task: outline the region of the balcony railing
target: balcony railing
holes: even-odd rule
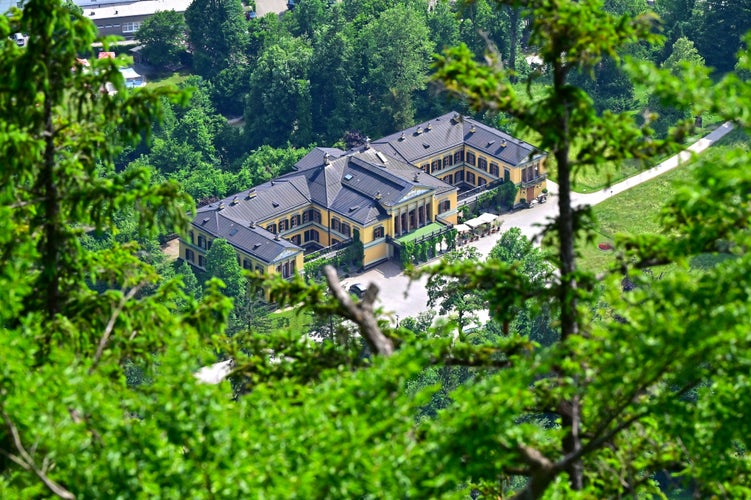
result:
[[[546,173],[538,176],[533,179],[526,181],[521,182],[521,187],[524,188],[530,187],[534,185],[536,185],[542,182],[547,179],[547,175]]]

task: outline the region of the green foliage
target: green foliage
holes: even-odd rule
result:
[[[695,497],[749,497],[749,364],[751,175],[747,150],[734,151],[696,170],[697,183],[677,190],[660,217],[664,233],[615,237],[622,254],[617,271],[596,276],[577,269],[577,242],[591,235],[591,211],[570,209],[570,182],[573,167],[587,169],[627,157],[645,157],[675,145],[652,139],[654,131],[628,114],[601,113],[584,92],[566,83],[575,67],[594,68],[605,56],[616,57],[623,44],[652,38],[650,20],[612,17],[595,1],[529,0],[530,38],[549,67],[552,86],[533,100],[518,99],[500,67],[481,66],[466,47],[439,62],[437,70],[449,89],[466,91],[469,104],[501,110],[538,132],[543,148],[557,158],[560,216],[544,230],[556,241],[553,272],[536,273],[529,244],[511,233],[498,251],[500,260],[459,259],[454,253],[433,277],[434,297],[456,311],[481,296],[496,323],[485,329],[453,335],[454,324],[426,328],[428,318],[419,318],[414,333],[371,315],[373,301],[341,303],[319,285],[273,277],[267,283],[279,305],[353,319],[360,332],[374,325],[395,347],[393,355],[365,354],[361,342],[313,341],[294,331],[259,334],[246,327],[265,322],[261,309],[240,318],[236,330],[225,329],[232,306],[212,281],[200,302],[186,299],[175,280],[154,287],[159,278],[153,268],[136,257],[133,244],[86,250],[81,244],[82,227],[110,231],[116,215],[133,208],[137,222],[128,234],[185,226],[185,199],[173,184],[154,183],[142,165],[117,173],[112,164],[124,142],[134,144],[161,109],[161,96],[181,97],[166,90],[127,91],[112,60],[95,61],[95,72],[83,72],[74,59],[95,40],[92,22],[47,0],[31,0],[22,16],[0,17],[0,36],[28,31],[29,47],[0,44],[0,151],[6,163],[0,195],[0,246],[2,250],[0,364],[0,493],[9,498],[46,497],[352,497],[423,498],[518,495],[522,497],[610,498],[663,495],[650,477],[667,469],[685,478]],[[667,102],[736,117],[738,125],[751,129],[749,87],[731,75],[710,89],[704,71],[690,72],[679,80],[668,70],[635,63],[631,70]],[[234,359],[233,386],[199,384],[191,372],[214,361],[216,351]],[[711,268],[688,269],[691,258],[719,249],[734,255]],[[561,340],[549,344],[528,333],[552,321]],[[655,281],[642,267],[671,262],[676,270]],[[120,92],[104,95],[97,89],[110,80]],[[362,28],[386,6],[358,19]],[[520,313],[530,301],[541,306],[522,318]],[[623,272],[635,287],[623,291]],[[107,288],[96,292],[87,283],[105,283]]]
[[[171,10],[167,11],[158,11],[143,21],[137,33],[136,37],[142,45],[142,54],[147,61],[158,67],[162,67],[179,64],[179,57],[186,49],[185,45],[186,39],[185,33],[187,28],[183,14]]]
[[[213,240],[209,249],[206,255],[206,270],[211,276],[222,280],[226,290],[225,294],[237,302],[241,302],[246,297],[248,285],[247,280],[244,276],[242,268],[238,262],[236,251],[226,240],[219,238]]]
[[[311,103],[309,72],[313,52],[306,41],[289,37],[284,37],[264,49],[257,60],[250,76],[250,88],[245,107],[245,125],[248,142],[253,148],[265,144],[273,146],[280,146],[290,142],[296,146],[310,144],[312,138]]]
[[[444,315],[455,313],[460,334],[468,326],[477,320],[476,312],[486,307],[485,296],[473,287],[468,286],[468,279],[455,275],[432,274],[428,279],[426,286],[428,298],[428,308],[438,307],[439,314]],[[442,262],[454,265],[468,265],[477,261],[479,257],[479,251],[473,247],[465,247],[460,249],[451,251],[444,255]]]
[[[195,72],[205,78],[212,78],[228,67],[242,62],[245,48],[248,42],[248,34],[245,24],[243,10],[240,0],[194,0],[186,10],[184,15],[188,30],[188,38],[193,52]]]

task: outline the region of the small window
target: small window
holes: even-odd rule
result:
[[[194,259],[195,259],[193,250],[187,249],[186,249],[185,253],[185,257],[186,261],[191,262],[189,263],[194,263]]]
[[[374,227],[373,236],[374,240],[376,239],[383,238],[384,236],[384,228],[383,226],[379,226],[375,228]]]

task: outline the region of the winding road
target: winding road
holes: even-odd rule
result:
[[[413,281],[403,274],[400,266],[393,262],[386,262],[357,276],[342,281],[346,287],[354,283],[368,284],[374,282],[380,290],[376,305],[382,307],[385,314],[395,322],[404,317],[415,316],[428,309],[426,304],[428,300],[425,284],[427,278]],[[673,156],[651,168],[600,191],[588,194],[572,193],[572,206],[594,205],[652,179],[689,161],[694,155],[702,152],[734,129],[731,122],[726,122],[682,152]],[[501,215],[503,231],[516,226],[529,238],[537,241],[541,234],[541,225],[558,214],[558,205],[556,200],[550,200],[546,204],[536,204],[533,208]],[[498,232],[469,244],[478,249],[483,256],[487,256],[503,232]],[[556,197],[558,185],[548,179],[547,186],[552,197]]]

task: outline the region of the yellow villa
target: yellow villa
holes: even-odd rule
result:
[[[517,202],[538,197],[545,188],[544,154],[529,144],[456,113],[450,113],[347,152],[334,148],[316,148],[297,163],[293,172],[206,206],[199,208],[186,238],[180,240],[180,257],[196,267],[204,268],[206,254],[214,238],[225,238],[236,250],[243,268],[290,277],[303,269],[303,258],[306,253],[349,241],[357,234],[364,247],[363,267],[368,268],[395,256],[395,239],[431,224],[449,227],[457,222],[458,192],[492,183],[512,182],[520,187]]]

